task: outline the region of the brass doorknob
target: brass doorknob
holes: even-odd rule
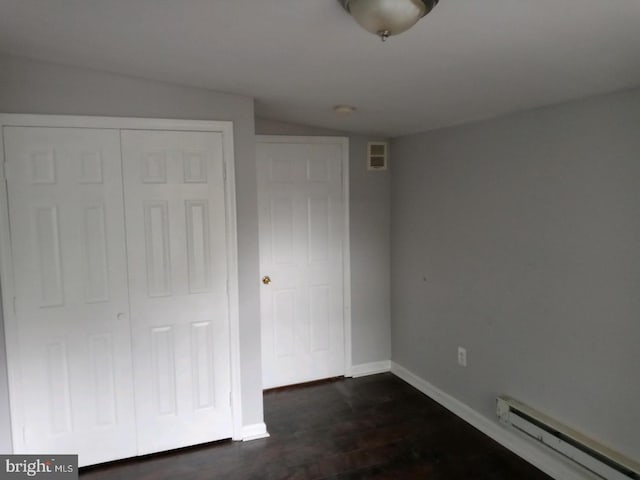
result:
[[[271,280],[269,276],[264,276],[262,279],[262,283],[266,285],[269,285],[271,282]]]

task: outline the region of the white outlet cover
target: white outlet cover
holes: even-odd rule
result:
[[[458,364],[463,367],[467,367],[467,350],[463,347],[458,347]]]

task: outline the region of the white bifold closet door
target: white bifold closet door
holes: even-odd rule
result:
[[[18,332],[7,331],[7,341],[17,343],[18,358],[9,358],[10,375],[19,376],[20,388],[11,388],[12,426],[15,453],[78,453],[84,465],[137,455],[130,335],[119,131],[115,130],[7,127],[4,133],[14,275],[15,308]]]
[[[222,141],[220,133],[205,132],[121,131],[125,185],[126,224],[135,373],[137,430],[139,455],[229,437],[232,433],[230,398],[230,373],[225,216]]]
[[[231,437],[229,327],[226,230],[222,138],[221,133],[74,128],[6,127],[4,132],[15,300],[15,328],[7,329],[7,341],[14,343],[9,360],[14,451],[18,453],[78,453],[81,466]]]

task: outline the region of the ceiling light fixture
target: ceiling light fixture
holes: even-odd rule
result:
[[[428,14],[437,4],[439,0],[338,0],[342,5],[364,29],[379,36],[384,41],[390,36],[399,34],[407,30],[417,23],[419,19]]]
[[[341,116],[348,116],[352,114],[356,109],[356,108],[350,105],[342,104],[338,104],[340,105],[335,105],[333,108],[334,113]]]

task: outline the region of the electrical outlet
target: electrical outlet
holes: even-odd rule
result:
[[[467,367],[467,352],[466,348],[460,346],[458,347],[457,356],[458,364],[463,367]]]

